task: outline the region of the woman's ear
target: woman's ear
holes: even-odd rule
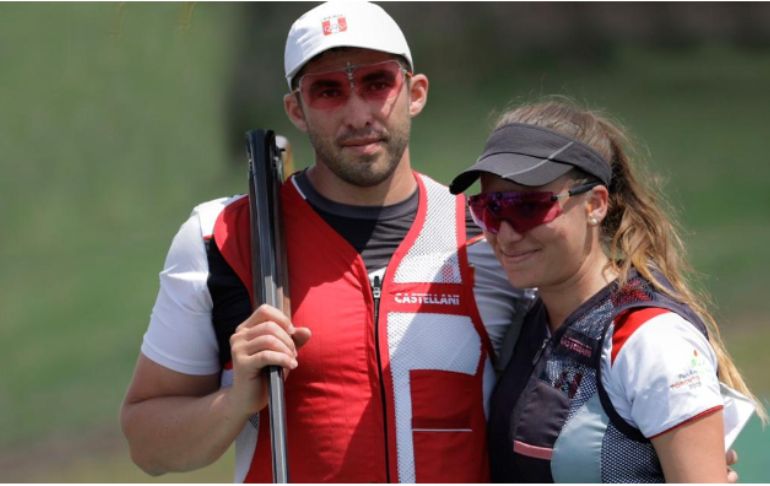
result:
[[[589,223],[593,225],[600,224],[606,216],[608,210],[609,200],[609,193],[607,187],[603,185],[595,186],[588,194],[588,197],[586,201],[586,212]]]
[[[409,112],[411,117],[415,117],[420,114],[427,102],[429,83],[427,76],[423,74],[415,74],[411,76],[409,84]]]
[[[303,132],[307,132],[307,124],[305,120],[305,116],[298,93],[292,92],[285,95],[283,100],[285,112],[292,123],[296,128]]]

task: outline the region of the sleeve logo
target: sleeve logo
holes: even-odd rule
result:
[[[699,388],[702,384],[701,381],[701,373],[704,372],[707,366],[705,361],[695,348],[693,350],[693,354],[689,361],[689,369],[686,371],[677,375],[675,382],[670,385],[670,389],[674,390],[682,388],[691,390]]]

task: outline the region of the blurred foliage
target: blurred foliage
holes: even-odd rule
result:
[[[313,160],[308,143],[283,116],[281,96],[287,89],[282,74],[283,45],[289,24],[311,4],[110,3],[0,4],[0,218],[4,228],[0,250],[0,481],[13,465],[24,477],[40,481],[133,481],[145,478],[131,465],[119,437],[117,414],[157,289],[156,276],[175,231],[198,201],[245,191],[245,162],[241,148],[244,129],[269,126],[290,137],[300,168]],[[757,391],[770,397],[768,344],[770,333],[763,324],[770,307],[763,294],[770,257],[770,211],[767,118],[770,53],[767,48],[767,4],[596,4],[395,3],[384,5],[402,25],[410,41],[417,68],[431,77],[430,102],[413,127],[412,158],[414,166],[445,182],[476,158],[495,117],[507,104],[551,93],[563,93],[614,114],[637,136],[651,168],[660,176],[683,225],[695,267],[703,274],[702,283],[714,296],[729,348]],[[755,429],[742,456],[743,480],[768,480],[766,473],[752,465],[768,460]],[[229,456],[213,475],[170,476],[169,480],[229,480]],[[47,457],[24,466],[23,456]]]

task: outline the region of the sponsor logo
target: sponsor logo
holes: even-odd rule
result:
[[[322,21],[322,25],[323,33],[326,36],[346,31],[347,29],[347,22],[345,17],[341,15],[333,16]]]
[[[564,336],[561,340],[560,345],[576,353],[585,357],[589,357],[592,355],[592,351],[591,347],[581,342],[574,338],[568,336]]]
[[[400,304],[426,304],[441,305],[460,306],[460,295],[456,294],[443,294],[421,293],[395,293],[395,301]]]

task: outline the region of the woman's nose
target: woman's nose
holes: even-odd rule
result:
[[[509,242],[518,242],[524,237],[524,233],[517,232],[513,225],[506,221],[501,221],[500,226],[498,230],[497,236],[498,242],[502,243]]]

